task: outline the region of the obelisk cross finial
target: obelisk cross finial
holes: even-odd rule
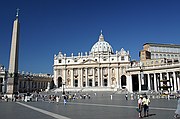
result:
[[[16,17],[18,17],[19,11],[21,9],[17,8],[16,10],[17,12],[16,13]]]

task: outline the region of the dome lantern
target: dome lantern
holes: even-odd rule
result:
[[[113,54],[113,50],[110,44],[104,40],[104,37],[102,33],[102,29],[101,31],[101,34],[100,34],[98,42],[95,43],[91,49],[91,54],[94,54],[92,53],[97,54],[108,54],[106,55],[110,54]]]

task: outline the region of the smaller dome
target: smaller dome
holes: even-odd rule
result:
[[[99,54],[103,53],[104,54],[110,54],[108,53],[113,54],[113,50],[111,46],[108,42],[104,41],[104,38],[102,34],[102,30],[101,33],[99,37],[99,41],[95,43],[91,49],[91,53]]]

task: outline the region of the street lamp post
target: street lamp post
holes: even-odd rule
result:
[[[140,77],[139,84],[140,82],[139,87],[139,91],[144,90],[145,89],[144,80],[144,75],[143,68],[143,64],[140,60],[139,67],[140,71],[140,75],[139,79]]]

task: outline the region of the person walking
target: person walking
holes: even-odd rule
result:
[[[64,95],[64,105],[66,105],[67,101],[67,97],[68,96]]]
[[[111,93],[110,98],[112,101],[112,95]]]
[[[138,101],[138,106],[139,118],[142,118],[142,113],[141,115],[143,106],[142,103],[143,97],[144,96],[140,95]]]
[[[128,94],[125,95],[125,100],[128,100]]]
[[[177,108],[175,112],[174,118],[178,119],[176,118],[180,117],[180,97],[178,100]]]
[[[59,100],[60,100],[59,96],[56,96],[56,100],[57,106],[59,104]]]
[[[146,96],[148,95],[145,95],[142,101],[143,106],[144,110],[144,117],[147,117],[149,114],[149,109],[150,99]]]

